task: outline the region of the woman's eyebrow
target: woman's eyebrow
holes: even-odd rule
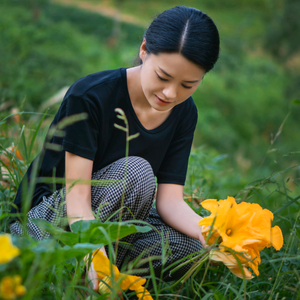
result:
[[[195,83],[200,81],[201,80],[188,81],[183,80],[185,81],[183,82],[190,83]]]
[[[159,67],[160,70],[167,76],[172,78],[174,78],[170,75],[165,71],[161,68]]]
[[[160,67],[158,68],[167,76],[171,78],[173,78],[173,77]],[[201,80],[187,81],[184,80],[183,82],[190,83],[195,83],[200,81]]]

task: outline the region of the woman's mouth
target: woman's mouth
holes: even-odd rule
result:
[[[157,96],[155,94],[157,102],[159,105],[166,106],[171,104],[171,102],[168,102],[163,100]]]

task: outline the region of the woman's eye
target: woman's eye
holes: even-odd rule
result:
[[[157,74],[158,78],[163,81],[167,81],[169,80],[161,77]]]
[[[170,81],[167,79],[163,78],[156,73],[157,77],[162,81]],[[191,89],[192,87],[191,86],[187,86],[183,84],[182,85],[183,87],[187,89]]]

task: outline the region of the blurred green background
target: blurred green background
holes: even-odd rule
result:
[[[194,95],[199,117],[192,151],[190,156],[185,191],[185,199],[196,212],[204,216],[207,212],[201,210],[200,202],[207,198],[224,199],[232,195],[239,201],[255,202],[275,213],[272,226],[279,225],[284,235],[285,247],[278,252],[271,248],[262,252],[262,262],[260,266],[260,276],[247,283],[247,299],[299,299],[299,257],[300,225],[299,221],[300,201],[300,133],[300,0],[290,0],[121,0],[0,0],[0,221],[0,231],[9,232],[8,223],[12,202],[21,179],[28,165],[40,150],[49,125],[57,110],[66,88],[80,78],[94,72],[133,65],[146,27],[159,12],[177,5],[193,6],[207,13],[215,22],[220,31],[221,41],[220,58],[215,68],[207,74]],[[60,265],[60,259],[67,258],[60,248],[54,248],[50,239],[51,245],[26,243],[21,259],[11,271],[20,273],[28,290],[27,299],[35,299],[32,295],[47,295],[61,298],[66,286],[70,296],[80,291],[74,280],[74,266],[80,265],[71,260]],[[219,299],[226,297],[240,298],[234,291],[241,295],[246,286],[240,280],[229,276],[221,269],[211,266],[205,281],[205,289]],[[191,291],[192,280],[186,282],[184,289],[171,288],[171,293],[194,297]],[[13,155],[7,150],[13,143],[20,152]],[[200,272],[195,284],[202,282],[203,276]],[[36,282],[41,282],[37,289]]]
[[[8,116],[13,108],[17,108],[20,112],[45,112],[48,106],[49,122],[54,115],[59,105],[48,102],[49,98],[81,77],[101,70],[132,66],[137,54],[145,29],[157,13],[176,5],[193,6],[207,13],[215,22],[219,29],[221,38],[221,49],[220,58],[214,70],[207,74],[193,97],[200,113],[193,148],[198,162],[203,160],[202,170],[199,166],[198,178],[212,181],[204,195],[225,197],[229,194],[234,196],[246,184],[257,179],[266,178],[271,174],[299,163],[300,69],[300,2],[295,0],[188,0],[184,1],[108,0],[99,1],[59,0],[0,0],[0,117]],[[298,166],[285,173],[283,180],[287,180],[290,190],[298,187],[300,174]],[[23,114],[22,119],[28,122],[26,130],[34,129],[35,122],[30,123],[31,114]],[[1,137],[0,143],[5,149],[14,140]],[[10,119],[0,125],[4,132],[8,132]],[[195,184],[188,178],[189,189],[195,189]],[[202,171],[208,169],[213,172],[205,175]]]

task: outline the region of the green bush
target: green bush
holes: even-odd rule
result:
[[[70,9],[46,3],[40,9],[38,19],[33,19],[33,11],[29,5],[16,5],[21,3],[16,1],[15,5],[3,3],[0,6],[3,16],[0,21],[0,37],[1,41],[0,54],[1,73],[0,78],[0,98],[2,102],[12,100],[16,105],[28,110],[37,110],[41,103],[47,99],[63,87],[69,86],[81,77],[104,69],[130,65],[133,61],[138,50],[137,34],[128,34],[128,30],[133,31],[130,26],[124,26],[122,38],[118,41],[122,44],[122,49],[105,47],[105,41],[111,34],[112,21],[99,15],[81,12],[75,9]],[[97,28],[96,32],[90,28]],[[133,44],[132,37],[136,38]],[[140,28],[138,32],[143,33]],[[129,37],[129,41],[125,40]]]

